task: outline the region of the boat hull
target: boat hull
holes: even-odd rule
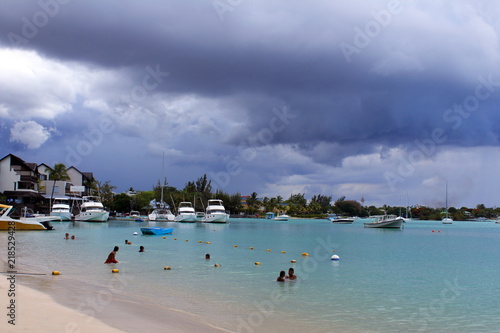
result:
[[[0,230],[48,230],[45,226],[38,222],[32,221],[25,221],[10,219],[0,219]]]
[[[219,213],[221,214],[207,214],[203,217],[202,222],[209,223],[227,223],[229,219],[229,215],[224,213]]]
[[[153,221],[175,221],[175,216],[169,211],[160,212],[156,211],[153,211],[152,213],[148,215],[148,220]]]
[[[75,220],[77,221],[92,222],[107,222],[109,218],[109,212],[106,211],[102,212],[86,211],[88,212],[83,212],[75,216]]]
[[[71,221],[72,217],[72,214],[69,212],[51,212],[50,216],[57,216],[59,217],[61,221]]]
[[[196,214],[192,213],[194,214],[181,214],[176,216],[175,219],[176,222],[191,223],[193,223],[197,221]]]
[[[354,221],[354,219],[330,219],[332,223],[339,224],[352,224]]]
[[[142,228],[140,229],[143,234],[146,235],[159,235],[172,234],[174,228],[166,228],[154,227],[151,227],[147,228]]]
[[[404,221],[402,218],[395,218],[397,219],[383,221],[381,222],[374,222],[364,223],[364,227],[369,228],[391,228],[400,229]]]

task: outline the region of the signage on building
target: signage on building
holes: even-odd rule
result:
[[[85,190],[85,186],[70,186],[70,191],[73,192],[84,192]]]

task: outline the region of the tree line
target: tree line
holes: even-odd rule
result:
[[[213,193],[211,181],[206,174],[194,181],[187,182],[182,190],[169,186],[166,178],[162,182],[158,181],[151,191],[143,191],[133,195],[113,193],[116,188],[108,181],[102,183],[94,179],[88,180],[85,186],[89,189],[86,195],[99,195],[105,207],[112,211],[125,213],[134,210],[144,212],[151,211],[150,201],[154,200],[160,201],[163,194],[163,200],[175,209],[180,202],[187,201],[192,202],[197,211],[204,211],[209,199],[221,199],[224,203],[226,210],[233,214],[256,215],[267,212],[282,212],[294,216],[308,218],[323,217],[327,214],[334,214],[346,216],[368,217],[374,215],[391,214],[425,220],[441,220],[445,212],[445,208],[431,208],[423,206],[413,207],[389,206],[385,205],[381,207],[365,206],[354,200],[346,200],[345,195],[332,202],[332,196],[320,195],[314,195],[308,202],[304,193],[292,194],[287,200],[280,196],[259,198],[258,194],[254,192],[246,198],[246,205],[242,205],[242,197],[240,193],[231,194],[218,190]],[[474,208],[463,207],[459,208],[451,207],[448,210],[450,217],[457,221],[479,218],[495,218],[500,215],[500,208],[488,208],[483,204],[479,204]],[[49,174],[49,180],[55,181],[62,180],[69,180],[65,165],[57,162]]]

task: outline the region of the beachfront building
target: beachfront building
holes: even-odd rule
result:
[[[81,199],[85,195],[90,195],[95,180],[92,172],[82,172],[72,166],[66,169],[70,180],[66,181],[53,181],[49,179],[52,168],[44,163],[39,164],[26,162],[22,159],[12,154],[9,154],[0,160],[0,192],[6,199],[8,203],[17,206],[30,208],[35,212],[42,208],[45,211],[50,210],[50,206],[51,196],[56,199]],[[73,191],[74,186],[80,186],[82,190],[77,192]]]
[[[11,154],[9,154],[0,160],[0,191],[9,204],[23,206],[30,208],[34,208],[36,204],[43,200],[43,196],[39,192],[39,175],[36,163],[28,163],[16,156]]]
[[[73,186],[84,187],[84,192],[81,193],[81,195],[91,195],[92,188],[95,182],[95,180],[92,172],[82,172],[75,167],[73,165],[67,169],[67,173]]]

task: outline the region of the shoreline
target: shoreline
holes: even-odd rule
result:
[[[118,333],[123,331],[109,325],[100,320],[79,312],[75,310],[64,306],[54,301],[50,295],[44,293],[26,286],[17,281],[17,274],[15,285],[15,297],[9,298],[15,301],[15,310],[12,317],[3,316],[0,325],[1,331],[9,333],[24,332],[91,332]],[[9,303],[9,299],[5,300],[9,288],[8,275],[4,275],[4,278],[0,279],[0,289],[2,292],[2,308],[6,308]],[[89,323],[83,329],[77,325],[78,321],[85,321]]]
[[[7,333],[28,332],[34,332],[47,333],[51,332],[72,333],[101,332],[105,333],[136,332],[143,330],[154,333],[159,332],[200,332],[219,333],[232,331],[206,322],[188,313],[147,302],[147,300],[128,300],[124,297],[116,296],[107,299],[106,293],[101,293],[100,297],[90,302],[91,296],[86,290],[68,289],[64,280],[58,281],[62,276],[42,275],[15,275],[15,297],[8,297],[9,285],[8,274],[3,273],[0,279],[0,306],[7,315],[10,300],[14,300],[15,304],[14,321],[15,325],[9,323],[10,318],[5,314],[0,322],[0,330]],[[70,278],[66,282],[73,283],[77,281]]]

